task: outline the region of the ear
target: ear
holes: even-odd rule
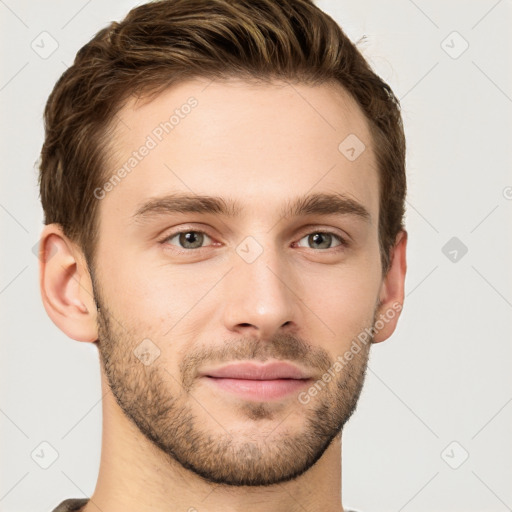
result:
[[[93,296],[92,284],[87,265],[82,252],[77,246],[65,236],[60,225],[56,224],[50,224],[45,226],[41,234],[39,249],[39,271],[40,289],[43,303],[47,313],[55,325],[69,337],[78,341],[95,342],[98,338],[96,319],[97,308]]]
[[[395,244],[391,252],[391,263],[388,271],[382,282],[379,294],[379,305],[377,313],[373,343],[378,343],[384,341],[391,336],[395,329],[403,306],[404,296],[404,287],[406,271],[406,258],[407,232],[403,230],[399,232],[396,238]]]

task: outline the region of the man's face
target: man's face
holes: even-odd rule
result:
[[[351,360],[343,360],[342,368],[332,369],[364,329],[373,327],[382,279],[378,239],[378,179],[372,143],[364,117],[350,97],[334,87],[278,84],[258,86],[241,81],[213,82],[194,80],[175,86],[145,105],[129,104],[121,110],[113,144],[111,172],[119,177],[100,191],[100,227],[94,282],[98,306],[99,344],[103,369],[120,407],[144,435],[175,461],[211,482],[233,485],[269,485],[289,480],[309,469],[322,455],[354,411],[363,383],[371,343],[363,344]],[[265,395],[264,383],[207,377],[228,363],[251,362],[259,366],[277,360],[293,364],[310,380],[281,380]],[[158,201],[172,194],[216,197],[239,206],[240,211],[232,216],[211,211],[173,211],[170,201]],[[285,208],[312,194],[339,194],[361,206],[359,215],[352,204],[331,214],[329,208],[303,208],[300,215],[282,216]],[[331,368],[331,380],[324,378],[316,393],[309,390]],[[366,146],[354,145],[354,135]],[[127,163],[128,173],[116,172]]]

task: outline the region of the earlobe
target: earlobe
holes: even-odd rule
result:
[[[40,238],[39,259],[39,270],[40,288],[43,304],[48,315],[56,326],[71,338],[80,341],[94,342],[97,340],[96,309],[90,276],[83,254],[75,244],[64,235],[61,227],[56,224],[49,224],[44,228]]]
[[[405,278],[407,266],[406,261],[407,232],[403,230],[397,235],[391,256],[391,265],[382,283],[379,296],[379,307],[377,311],[377,316],[375,324],[375,332],[373,343],[378,343],[384,341],[390,337],[395,329],[403,306]]]

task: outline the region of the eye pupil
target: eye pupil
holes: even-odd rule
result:
[[[180,233],[179,241],[182,246],[188,248],[196,248],[201,246],[203,239],[203,235],[200,233],[192,231],[188,232]],[[188,244],[192,244],[193,247],[189,247]]]
[[[323,248],[329,248],[331,241],[332,236],[328,233],[316,233],[312,235],[310,235],[310,241],[314,243],[318,243],[322,246],[322,239],[324,239]]]

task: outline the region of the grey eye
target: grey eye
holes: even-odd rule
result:
[[[167,238],[167,242],[173,245],[177,245],[171,242],[174,239],[178,237],[178,243],[180,248],[187,249],[194,249],[201,248],[205,238],[209,239],[208,235],[200,231],[189,230],[181,232],[171,235]]]
[[[307,239],[307,243],[310,244],[309,248],[318,249],[327,249],[331,248],[331,243],[336,239],[340,242],[336,245],[342,245],[341,237],[337,235],[331,233],[325,232],[315,232],[308,235],[301,240]],[[300,240],[299,243],[300,246]]]

